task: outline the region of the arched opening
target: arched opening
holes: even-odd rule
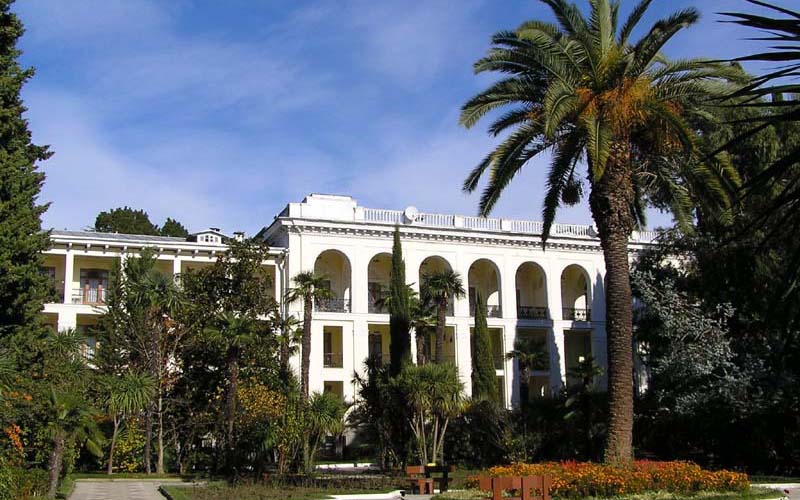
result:
[[[419,283],[421,287],[426,275],[439,272],[452,270],[451,266],[447,260],[439,256],[429,256],[422,261],[419,270]],[[454,312],[454,297],[451,297],[448,304],[447,312],[447,316],[453,316]]]
[[[585,269],[578,265],[573,264],[568,266],[561,272],[561,282],[562,319],[576,321],[591,321],[590,300],[590,281],[589,276]]]
[[[314,270],[315,274],[324,277],[326,286],[332,293],[332,297],[328,299],[320,300],[316,305],[317,310],[328,312],[349,312],[350,308],[351,282],[351,268],[349,260],[342,252],[335,250],[326,250],[319,255],[315,261]]]
[[[533,262],[525,262],[518,269],[515,275],[517,316],[520,319],[543,320],[549,319],[549,315],[547,305],[547,298],[546,277],[543,269],[537,264]]]
[[[474,316],[476,305],[476,296],[479,291],[487,310],[487,316],[492,317],[502,317],[500,290],[500,278],[499,271],[494,263],[487,259],[479,259],[470,266],[468,277],[468,288],[470,307],[470,314]]]
[[[391,274],[391,254],[386,253],[382,253],[374,256],[370,261],[368,265],[368,309],[370,313],[388,313],[388,309],[384,303],[384,299],[388,292]]]

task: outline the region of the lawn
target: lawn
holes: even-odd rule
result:
[[[757,500],[778,499],[782,496],[779,491],[762,488],[753,488],[747,492],[701,492],[693,494],[682,494],[662,492],[642,493],[636,495],[611,497],[615,500]],[[478,500],[486,497],[486,493],[478,490],[463,490],[449,492],[435,496],[432,500]],[[602,499],[599,497],[588,497],[582,500]]]
[[[242,485],[230,486],[225,484],[213,483],[207,486],[167,486],[161,487],[175,500],[280,500],[284,499],[295,500],[322,500],[331,498],[330,495],[355,494],[374,494],[380,492],[375,490],[341,489],[325,489],[302,487],[283,487],[272,485]]]

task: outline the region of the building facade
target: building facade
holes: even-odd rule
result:
[[[476,292],[485,298],[493,343],[497,380],[506,405],[514,405],[523,397],[546,397],[571,382],[567,373],[583,359],[592,356],[601,367],[606,363],[606,348],[604,288],[605,267],[598,239],[591,226],[554,224],[546,248],[541,245],[541,222],[422,213],[411,207],[401,211],[364,208],[349,196],[311,194],[299,203],[291,203],[256,236],[270,246],[270,259],[263,264],[274,279],[274,292],[284,314],[302,318],[302,303],[287,304],[282,299],[296,273],[309,270],[325,276],[334,297],[316,305],[312,322],[311,390],[333,392],[348,400],[354,400],[353,372],[361,372],[368,356],[388,362],[389,346],[389,316],[379,299],[389,283],[394,228],[400,228],[407,279],[418,292],[422,274],[448,268],[459,273],[469,294],[462,299],[456,298],[448,315],[443,357],[456,363],[467,393],[471,392],[471,341]],[[211,229],[186,239],[82,232],[52,232],[53,247],[45,256],[46,271],[62,291],[60,302],[46,305],[43,312],[54,328],[90,328],[103,311],[103,298],[113,264],[148,247],[155,249],[160,269],[172,275],[212,263],[225,248],[224,235]],[[507,358],[517,336],[533,336],[547,346],[549,365],[546,370],[534,372],[526,385],[521,383],[515,361]],[[634,253],[653,243],[654,232],[634,233],[630,251]]]

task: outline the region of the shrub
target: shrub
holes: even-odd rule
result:
[[[0,464],[0,500],[25,500],[31,498],[43,497],[47,491],[48,487],[48,480],[47,471],[40,469],[27,469],[20,467],[11,467]]]
[[[747,474],[724,470],[716,471],[705,470],[693,463],[677,461],[672,462],[637,461],[631,467],[619,467],[588,462],[546,462],[534,464],[518,463],[490,468],[487,474],[491,476],[521,476],[550,474],[553,479],[552,495],[561,497],[572,498],[591,496],[612,496],[641,493],[651,491],[664,491],[682,493],[691,493],[703,491],[746,491],[750,487]],[[473,487],[477,486],[477,478],[471,478],[468,484]]]

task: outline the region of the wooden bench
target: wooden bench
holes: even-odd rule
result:
[[[486,497],[486,500],[551,500],[550,491],[552,483],[550,475],[542,475],[538,476],[498,477],[479,477],[479,489],[485,491],[492,491],[492,497]],[[504,492],[509,492],[514,496],[506,497],[502,496]]]
[[[433,494],[434,484],[433,479],[425,476],[425,466],[406,466],[406,472],[412,493],[416,492],[420,494]]]
[[[449,474],[455,472],[455,467],[451,465],[436,465],[430,466],[425,466],[425,476],[431,478],[434,482],[434,489],[436,485],[438,481],[438,488],[440,493],[448,491],[449,485]],[[434,474],[442,474],[438,477],[434,476]]]

